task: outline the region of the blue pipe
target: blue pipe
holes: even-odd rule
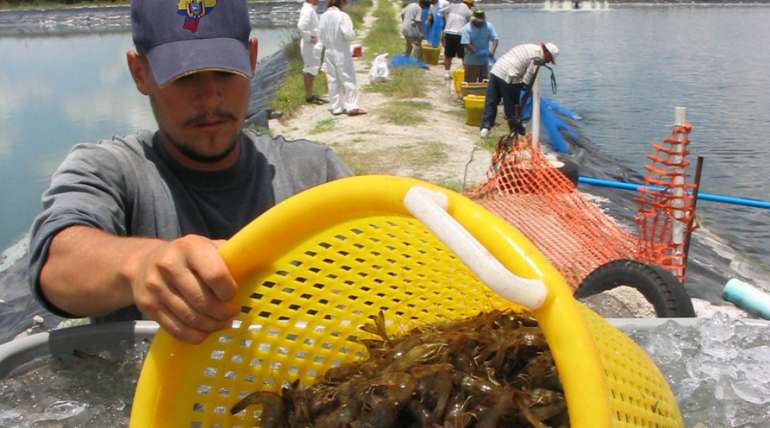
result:
[[[745,198],[722,195],[703,192],[699,192],[698,199],[700,200],[724,203],[743,206],[770,209],[770,202],[756,199]],[[612,188],[637,191],[641,188],[645,188],[649,190],[658,191],[664,190],[664,188],[657,186],[653,186],[602,179],[590,177],[581,176],[577,179],[579,183]]]
[[[753,313],[770,320],[770,294],[763,291],[752,285],[734,278],[728,281],[723,289],[723,298],[735,304],[739,307],[749,312]]]

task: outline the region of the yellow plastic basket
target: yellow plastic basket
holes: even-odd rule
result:
[[[490,253],[505,269],[541,286],[516,286],[526,292],[539,288],[545,292],[534,314],[544,332],[561,377],[572,427],[682,427],[681,415],[666,381],[646,354],[628,338],[577,301],[558,272],[518,230],[463,196],[415,179],[373,176],[348,178],[313,188],[282,202],[258,218],[221,247],[221,253],[239,285],[237,300],[243,307],[232,328],[213,335],[199,345],[189,345],[176,340],[162,330],[156,335],[145,361],[135,393],[130,427],[259,427],[258,408],[235,416],[228,413],[231,406],[248,393],[258,390],[274,391],[298,378],[304,385],[316,381],[329,368],[366,357],[365,348],[354,340],[368,335],[358,328],[383,310],[390,333],[404,332],[419,324],[470,317],[483,310],[508,308],[523,309],[492,292],[483,282],[459,258],[469,255],[446,246],[420,219],[424,212],[404,205],[417,188],[433,189],[433,199],[445,199],[446,212],[483,246],[477,253]]]

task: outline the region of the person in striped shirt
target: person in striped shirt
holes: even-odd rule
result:
[[[486,94],[484,112],[481,127],[480,136],[487,137],[497,115],[497,107],[502,98],[505,117],[511,131],[523,135],[525,131],[520,121],[517,106],[525,104],[539,67],[547,63],[556,64],[555,60],[559,52],[558,47],[554,44],[549,42],[536,44],[523,44],[513,47],[497,60],[491,70]],[[520,96],[524,89],[524,97]]]

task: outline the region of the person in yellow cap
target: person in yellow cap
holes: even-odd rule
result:
[[[523,135],[525,131],[516,114],[517,105],[523,106],[531,92],[531,86],[539,67],[547,63],[555,64],[560,50],[555,44],[549,42],[536,44],[523,44],[513,47],[497,60],[491,70],[486,95],[484,112],[481,125],[480,136],[487,137],[497,115],[497,106],[502,98],[505,117],[510,127],[511,131]],[[524,97],[520,100],[523,89]]]
[[[452,59],[456,57],[463,61],[464,55],[464,50],[461,39],[464,26],[469,23],[472,15],[473,0],[464,0],[463,2],[451,4],[447,10],[445,20],[446,24],[444,30],[444,66],[446,73],[446,78],[450,78],[450,72]]]

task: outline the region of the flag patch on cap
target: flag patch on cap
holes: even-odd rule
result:
[[[187,29],[194,33],[196,32],[201,19],[203,17],[212,12],[216,4],[217,0],[179,0],[177,7],[177,13],[185,17],[183,28]]]

